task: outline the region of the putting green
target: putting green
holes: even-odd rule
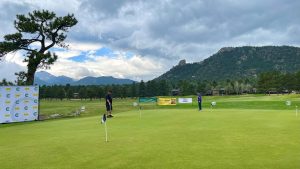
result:
[[[228,109],[206,109],[201,112],[194,109],[158,109],[154,110],[143,110],[141,120],[138,111],[130,111],[117,114],[113,119],[108,119],[109,142],[105,143],[104,125],[100,125],[100,116],[45,121],[13,124],[0,125],[0,169],[77,169],[88,168],[92,169],[109,168],[129,169],[138,168],[172,169],[179,168],[241,169],[293,169],[300,168],[300,117],[296,118],[294,110]]]

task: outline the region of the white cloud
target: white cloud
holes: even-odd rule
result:
[[[68,48],[71,50],[89,51],[94,50],[95,50],[99,49],[103,47],[100,43],[96,43],[84,42],[86,43],[78,42],[67,42],[68,46],[69,44]]]
[[[19,52],[10,53],[5,56],[3,62],[3,64],[8,63],[15,63],[21,66],[25,67],[27,65],[25,64],[27,63],[23,62],[24,58],[24,53],[21,51],[17,51]]]
[[[25,69],[25,67],[23,67],[13,62],[0,62],[0,70],[1,74],[0,76],[0,80],[4,79],[4,78],[11,82],[14,82],[16,79],[15,73],[17,72],[24,71]]]
[[[55,54],[58,55],[59,60],[60,59],[69,58],[80,55],[81,53],[81,51],[77,50],[67,50],[65,51],[54,51]]]
[[[17,53],[12,53],[7,55],[1,62],[0,60],[0,80],[4,79],[4,78],[11,82],[14,82],[16,79],[15,73],[17,73],[21,71],[25,71],[26,69],[26,65],[23,61],[24,58],[23,57],[21,53],[22,52],[15,52]]]
[[[71,77],[75,79],[79,79],[88,76],[95,76],[93,77],[102,76],[111,76],[121,78],[129,78],[137,80],[141,80],[142,79],[147,80],[152,79],[153,75],[157,76],[161,74],[165,69],[164,65],[158,62],[158,60],[154,60],[150,58],[146,58],[139,56],[135,55],[128,59],[126,56],[120,55],[119,56],[112,58],[108,56],[96,57],[95,60],[91,61],[88,60],[83,62],[78,62],[72,61],[65,59],[61,59],[56,62],[49,71],[51,73],[57,76],[60,75],[65,75]]]

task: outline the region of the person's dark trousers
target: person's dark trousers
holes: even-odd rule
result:
[[[202,110],[202,102],[198,102],[199,110]]]

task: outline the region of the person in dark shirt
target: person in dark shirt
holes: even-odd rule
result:
[[[113,117],[112,114],[112,92],[113,91],[109,90],[105,98],[106,102],[106,106],[107,116],[109,118]]]
[[[201,94],[198,94],[198,103],[199,111],[203,110],[202,109],[202,98]]]

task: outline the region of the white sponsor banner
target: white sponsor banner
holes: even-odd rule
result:
[[[178,102],[181,103],[192,103],[192,98],[178,98]]]
[[[0,86],[0,123],[7,123],[16,122],[31,121],[36,120],[38,119],[39,91],[39,87],[37,86]]]

